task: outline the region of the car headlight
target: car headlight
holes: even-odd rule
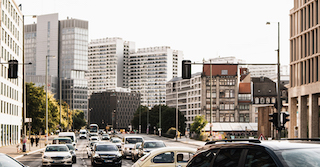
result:
[[[43,157],[44,159],[48,159],[51,158],[45,155]]]
[[[68,159],[72,157],[71,155],[68,155],[63,158]]]
[[[93,158],[99,158],[101,156],[99,154],[95,154],[94,153]]]

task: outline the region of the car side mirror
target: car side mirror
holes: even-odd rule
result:
[[[76,149],[74,150],[78,151],[78,149]]]
[[[40,153],[43,153],[43,151],[40,151]]]

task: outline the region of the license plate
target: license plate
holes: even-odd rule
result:
[[[114,162],[112,160],[105,160],[105,164],[106,163]]]

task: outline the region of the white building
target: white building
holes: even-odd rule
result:
[[[23,66],[19,64],[23,62],[23,20],[23,16],[15,2],[12,0],[1,1],[1,12],[2,10],[1,18],[1,43],[0,72],[0,147],[19,143],[22,130],[23,106]],[[8,79],[8,60],[18,60],[19,65],[18,68],[18,79]]]
[[[128,88],[127,79],[127,70],[124,69],[126,63],[124,58],[128,58],[129,52],[134,52],[135,48],[135,43],[133,42],[125,41],[121,38],[116,37],[114,38],[108,38],[96,39],[92,40],[89,44],[88,55],[88,70],[86,74],[86,78],[88,79],[88,93],[89,97],[92,93],[99,93],[107,90],[108,89],[114,89],[118,87],[123,87]]]
[[[141,93],[141,105],[152,107],[155,105],[164,104],[166,103],[166,82],[176,77],[181,76],[182,62],[183,56],[183,52],[178,50],[174,50],[167,46],[161,46],[159,47],[141,48],[136,52],[129,54],[127,67],[129,76],[128,75],[129,87],[132,91],[136,91]]]
[[[182,79],[181,77],[177,77],[170,80],[166,85],[166,105],[170,107],[176,108],[178,104],[179,111],[181,111],[184,116],[185,116],[186,120],[186,128],[190,128],[190,126],[193,122],[195,116],[202,115],[205,113],[201,112],[202,97],[201,99],[202,89],[201,89],[203,86],[201,80],[201,72],[199,72],[192,75],[190,79]],[[177,95],[178,97],[178,103],[177,102]]]

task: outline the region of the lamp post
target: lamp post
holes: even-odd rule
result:
[[[278,49],[276,50],[277,52],[277,103],[278,111],[276,112],[280,113],[278,115],[278,125],[280,125],[281,106],[280,102],[281,104],[280,93],[280,22],[276,22],[278,23]],[[280,139],[281,137],[281,130],[278,130],[277,136],[277,139]],[[265,24],[269,25],[272,23],[268,22]],[[276,128],[278,129],[278,127]]]
[[[161,138],[161,93],[159,89],[159,135]]]
[[[178,134],[178,81],[176,84],[176,140],[177,142]]]
[[[46,71],[45,76],[46,92],[46,138],[45,143],[47,146],[48,142],[48,57],[53,57],[53,58],[56,56],[46,55]]]

